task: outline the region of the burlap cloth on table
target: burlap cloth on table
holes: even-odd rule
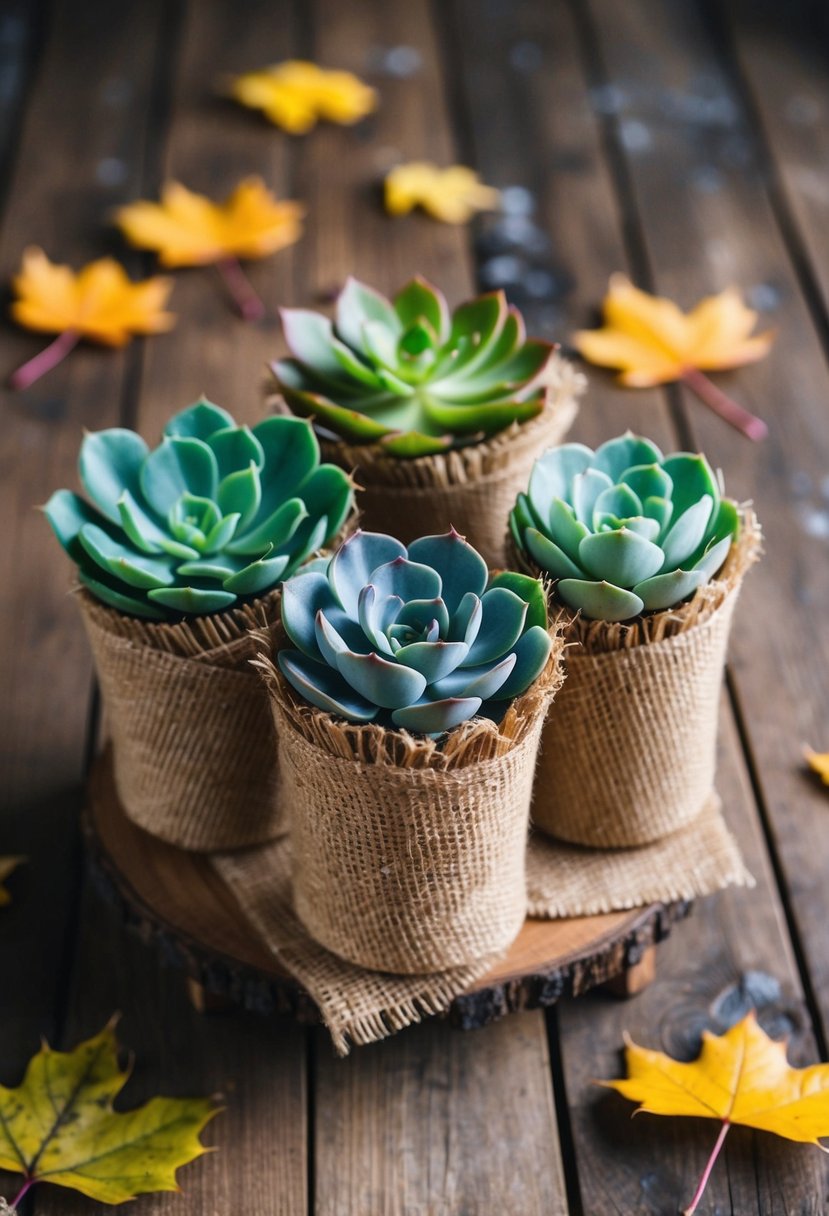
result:
[[[358,498],[363,530],[386,532],[407,544],[420,536],[445,533],[451,525],[478,549],[490,568],[503,568],[506,563],[505,544],[508,518],[518,493],[526,490],[534,461],[540,454],[561,441],[578,411],[577,399],[586,389],[586,378],[560,355],[555,355],[548,370],[547,401],[541,414],[524,424],[515,424],[487,441],[435,455],[406,460],[388,455],[380,445],[350,445],[343,441],[321,440],[322,458],[353,472],[361,489]],[[275,409],[286,408],[277,395],[268,398]]]
[[[730,625],[743,577],[759,555],[761,534],[753,513],[744,509],[740,534],[719,577],[700,589],[688,603],[626,625],[571,618],[566,628],[566,679],[543,731],[533,823],[548,839],[534,833],[530,846],[528,902],[534,916],[574,916],[625,908],[659,899],[694,898],[729,885],[751,883],[735,841],[724,824],[714,786],[719,699]]]
[[[250,921],[279,961],[312,995],[339,1051],[346,1051],[349,1041],[364,1044],[446,1008],[504,953],[522,926],[526,912],[526,838],[535,759],[543,717],[561,681],[559,638],[548,666],[534,686],[511,706],[500,725],[478,718],[454,730],[443,744],[403,732],[348,724],[296,701],[275,669],[265,661],[280,746],[281,795],[289,808],[290,841],[212,860]]]
[[[116,612],[82,589],[77,593],[94,657],[113,747],[115,779],[119,797],[129,818],[143,829],[179,847],[197,851],[241,847],[269,840],[285,829],[277,794],[277,752],[266,690],[250,662],[257,649],[250,630],[260,628],[277,613],[278,591],[242,608],[173,624],[144,621]]]

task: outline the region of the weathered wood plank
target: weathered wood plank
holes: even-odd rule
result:
[[[512,1212],[547,1214],[565,1211],[542,1017],[534,1012],[457,1039],[442,1025],[428,1025],[336,1063],[325,1044],[317,1052],[315,1168],[316,1204],[319,1213],[417,1214]],[[394,160],[428,158],[446,164],[457,158],[447,118],[446,96],[427,5],[401,5],[369,0],[342,6],[334,0],[317,0],[312,7],[313,57],[320,62],[349,68],[363,75],[389,48],[404,45],[418,52],[422,67],[413,77],[371,79],[382,91],[382,105],[368,127],[356,130],[322,129],[298,151],[297,190],[309,207],[308,237],[298,251],[297,298],[307,303],[339,286],[351,272],[390,292],[418,271],[442,287],[455,304],[473,286],[466,234],[417,215],[395,220],[383,215],[379,201],[379,179]]]
[[[1,851],[26,854],[30,862],[15,879],[15,901],[0,923],[0,972],[4,976],[0,1020],[4,1070],[21,1066],[41,1031],[53,1037],[70,942],[79,861],[76,826],[87,724],[90,666],[79,617],[67,594],[70,567],[35,508],[58,486],[75,484],[77,448],[82,429],[116,424],[134,355],[81,348],[64,366],[23,395],[1,390],[3,425],[0,440],[0,514],[4,522],[0,569],[4,591],[0,620],[0,667],[4,675],[0,722],[0,786],[3,792]],[[144,166],[143,142],[153,86],[152,53],[164,6],[152,0],[139,10],[117,11],[109,4],[92,0],[88,4],[58,3],[23,124],[0,245],[0,276],[4,282],[17,270],[24,246],[39,242],[52,257],[80,263],[99,253],[107,209],[140,188]],[[3,375],[49,341],[42,335],[26,334],[4,321]]]
[[[737,691],[771,832],[785,878],[792,919],[804,951],[825,1045],[829,1011],[829,953],[822,928],[828,909],[825,876],[829,852],[825,830],[826,794],[802,773],[801,742],[824,738],[829,702],[821,675],[829,647],[829,620],[824,609],[829,591],[829,573],[820,526],[827,518],[824,490],[829,453],[826,408],[829,385],[825,356],[765,191],[764,165],[733,81],[718,63],[709,32],[690,6],[628,5],[623,12],[601,0],[594,7],[604,55],[623,107],[619,117],[620,136],[630,144],[631,123],[641,148],[626,150],[636,203],[659,288],[686,304],[732,281],[776,301],[771,321],[778,333],[775,349],[766,361],[723,378],[722,383],[770,421],[771,437],[764,445],[750,445],[694,401],[686,402],[696,440],[725,471],[732,494],[754,501],[766,535],[766,557],[751,578],[731,648]]]
[[[697,1166],[706,1160],[707,1130],[696,1133],[692,1125],[654,1128],[643,1142],[641,1120],[629,1126],[629,1107],[597,1095],[590,1078],[618,1074],[622,1026],[630,1026],[641,1041],[658,1044],[662,1024],[686,1028],[685,1053],[709,1015],[708,1003],[749,971],[773,971],[797,1013],[802,1052],[814,1051],[786,931],[729,708],[725,702],[720,783],[730,821],[759,880],[757,891],[730,893],[704,903],[661,952],[653,988],[631,1005],[615,1006],[598,997],[560,1007],[556,1021],[583,1211],[664,1212],[691,1197]],[[471,2],[458,5],[457,42],[469,93],[468,112],[476,162],[490,179],[501,170],[499,185],[515,182],[536,194],[541,225],[552,238],[551,259],[561,283],[573,282],[573,289],[537,306],[538,323],[555,326],[547,336],[565,336],[571,327],[591,322],[589,308],[602,296],[611,270],[642,267],[636,238],[637,217],[627,210],[613,150],[603,146],[603,116],[617,96],[601,79],[585,80],[581,44],[569,5],[526,2],[499,22],[475,23]],[[661,393],[620,393],[606,375],[591,374],[591,389],[573,433],[592,444],[630,425],[670,443],[669,414]],[[783,1211],[776,1183],[750,1163],[750,1149],[743,1152],[736,1183],[751,1195],[729,1207],[729,1180],[724,1173],[712,1181],[710,1204],[734,1211]],[[820,1176],[816,1162],[794,1162],[780,1156],[775,1166],[789,1171],[790,1194],[812,1194]]]

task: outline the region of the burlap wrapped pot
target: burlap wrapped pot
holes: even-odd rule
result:
[[[535,460],[541,453],[560,443],[576,416],[578,398],[586,387],[586,378],[558,354],[550,364],[546,404],[541,414],[524,424],[516,424],[488,440],[442,454],[409,459],[393,458],[379,444],[353,445],[320,436],[322,459],[353,472],[360,489],[358,500],[363,530],[387,532],[406,544],[420,536],[445,533],[451,525],[475,546],[492,569],[506,565],[506,522],[518,493],[525,489]],[[271,396],[268,403],[276,410],[287,409],[279,396]]]
[[[93,654],[113,748],[116,787],[125,812],[136,825],[174,845],[196,851],[234,848],[268,841],[283,832],[283,816],[277,797],[277,760],[272,717],[261,681],[250,662],[257,650],[250,629],[260,628],[278,612],[278,591],[253,604],[212,616],[198,617],[175,624],[147,622],[116,612],[81,589],[78,598]]]
[[[442,742],[376,726],[355,726],[299,702],[269,659],[262,659],[277,729],[282,797],[288,808],[293,860],[293,900],[297,916],[314,939],[337,956],[367,969],[404,974],[421,974],[464,965],[505,951],[520,930],[526,914],[525,851],[534,770],[541,728],[550,701],[559,685],[561,642],[557,636],[547,668],[530,689],[513,703],[500,725],[477,718],[453,730]]]
[[[744,574],[758,557],[761,535],[753,513],[743,510],[740,533],[718,578],[699,589],[689,602],[624,625],[564,616],[566,682],[544,729],[538,773],[539,796],[534,807],[534,825],[558,840],[593,848],[631,848],[659,842],[698,819],[713,797],[719,701],[730,625]]]

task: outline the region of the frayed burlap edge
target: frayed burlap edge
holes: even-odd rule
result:
[[[498,956],[480,959],[476,963],[434,974],[406,976],[371,971],[347,963],[314,941],[293,912],[291,884],[292,866],[289,840],[283,839],[267,846],[236,853],[213,855],[211,863],[234,895],[249,922],[276,959],[312,997],[331,1036],[336,1053],[344,1057],[352,1045],[363,1046],[376,1042],[427,1017],[444,1013],[455,998],[489,970]]]
[[[545,405],[540,414],[524,423],[516,423],[487,440],[439,454],[407,459],[392,456],[379,444],[358,445],[320,437],[323,459],[355,473],[362,490],[358,500],[366,530],[384,531],[406,543],[421,535],[446,532],[451,524],[477,547],[490,566],[504,566],[508,515],[518,492],[526,488],[535,458],[561,441],[576,416],[579,396],[586,390],[587,378],[559,354],[555,354],[547,372]],[[268,405],[277,412],[291,412],[271,383]]]
[[[704,897],[729,886],[754,887],[755,881],[743,862],[740,850],[723,817],[719,796],[714,792],[697,820],[656,843],[632,849],[592,849],[563,843],[534,831],[530,838],[527,859],[527,886],[528,916],[541,919],[557,919],[598,914],[644,906],[654,902],[688,900]]]

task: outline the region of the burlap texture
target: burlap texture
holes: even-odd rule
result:
[[[367,1046],[429,1016],[445,1012],[455,997],[469,988],[497,960],[484,957],[469,965],[425,975],[397,975],[362,969],[332,954],[312,938],[293,911],[291,846],[287,837],[265,846],[211,857],[212,864],[233,893],[253,929],[279,962],[314,999],[338,1053],[345,1056],[353,1044]]]
[[[364,968],[404,974],[419,974],[466,966],[506,950],[526,917],[525,859],[528,819],[538,741],[548,705],[560,683],[561,640],[557,635],[547,669],[527,693],[513,703],[500,726],[480,718],[451,731],[445,744],[374,726],[356,727],[298,702],[276,668],[263,658],[279,739],[281,796],[288,808],[294,861],[294,908],[304,926],[317,942],[339,957]]]
[[[441,454],[410,459],[393,458],[379,445],[350,445],[343,441],[320,440],[323,459],[353,472],[361,489],[358,496],[362,529],[387,533],[407,544],[420,536],[444,533],[452,526],[477,548],[491,568],[503,568],[506,563],[507,520],[518,493],[526,490],[534,461],[543,452],[561,442],[576,415],[578,398],[586,386],[586,378],[559,354],[551,362],[546,404],[541,414],[526,423],[516,424],[486,441]],[[273,408],[285,408],[278,397],[269,398]]]
[[[244,609],[176,624],[152,624],[117,612],[82,590],[78,597],[95,662],[114,752],[115,778],[119,797],[130,819],[145,830],[177,846],[198,851],[233,848],[270,840],[285,829],[277,795],[277,758],[267,694],[250,662],[257,649],[249,630],[272,618],[278,606],[278,592]]]
[[[660,902],[692,900],[731,886],[754,886],[754,880],[743,863],[740,851],[721,814],[719,797],[712,793],[701,813],[689,825],[654,843],[629,849],[591,849],[556,841],[537,833],[531,834],[527,859],[527,915],[544,920],[605,913]]]
[[[534,824],[558,840],[598,848],[642,846],[663,839],[697,819],[713,791],[719,698],[730,624],[743,577],[760,552],[760,533],[752,513],[744,511],[741,532],[718,579],[706,585],[684,606],[642,618],[632,626],[570,619],[565,629],[567,678],[544,730],[537,780],[540,793],[534,807]]]

